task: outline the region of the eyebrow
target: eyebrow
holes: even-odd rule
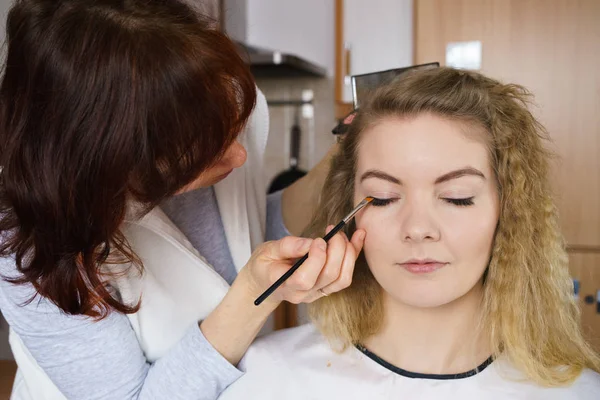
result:
[[[467,167],[447,173],[439,177],[435,180],[435,184],[437,184],[450,180],[465,176],[476,176],[480,177],[485,180],[486,178],[484,174],[478,170],[472,167]]]
[[[368,170],[361,176],[360,180],[361,184],[364,180],[371,178],[374,178],[383,180],[388,181],[397,185],[402,185],[402,182],[398,179],[380,170]]]
[[[435,180],[435,184],[439,184],[450,180],[459,178],[465,176],[476,176],[480,177],[485,180],[486,178],[484,174],[478,170],[474,168],[470,167],[466,167],[458,170],[452,171],[443,175],[439,177]],[[392,183],[397,185],[401,185],[403,184],[401,180],[380,170],[373,169],[367,171],[363,173],[360,179],[361,184],[365,180],[370,178],[374,178],[384,180]]]

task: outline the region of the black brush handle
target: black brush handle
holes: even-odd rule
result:
[[[258,306],[291,276],[306,260],[308,257],[308,253],[301,258],[287,271],[274,283],[262,294],[254,301],[254,305]],[[345,222],[343,220],[335,226],[323,239],[327,242],[338,232],[345,226]]]

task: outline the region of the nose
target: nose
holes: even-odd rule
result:
[[[240,142],[236,140],[230,146],[227,150],[222,160],[222,163],[228,165],[226,166],[232,169],[241,167],[246,161],[247,157],[247,152],[243,145]]]
[[[416,199],[412,200],[406,199],[401,211],[401,225],[402,229],[401,233],[403,241],[416,243],[429,241],[434,242],[440,240],[440,231],[435,219],[433,211],[426,201],[420,201]]]

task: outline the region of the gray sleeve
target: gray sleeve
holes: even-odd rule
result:
[[[197,324],[192,325],[182,340],[163,357],[152,364],[148,363],[138,342],[129,320],[125,315],[114,312],[103,320],[95,321],[86,317],[66,315],[47,299],[38,297],[28,304],[23,304],[35,290],[29,285],[13,285],[0,278],[0,308],[11,327],[20,337],[29,351],[52,381],[67,398],[92,400],[99,399],[216,399],[220,393],[243,374],[220,355],[204,337]],[[0,272],[5,276],[14,276],[15,271],[14,260],[0,259]]]
[[[287,229],[283,221],[282,208],[282,196],[283,190],[269,194],[267,197],[267,218],[265,240],[277,240],[286,236],[290,236],[291,234]]]

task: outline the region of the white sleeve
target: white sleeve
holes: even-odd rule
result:
[[[114,312],[98,322],[88,317],[67,315],[47,299],[38,296],[32,301],[27,303],[34,291],[32,285],[14,285],[2,279],[0,283],[0,309],[13,330],[21,340],[31,355],[56,387],[69,399],[140,399],[200,399],[213,400],[229,385],[244,374],[221,356],[204,337],[197,324],[193,324],[183,338],[164,356],[152,364],[147,361],[127,316]],[[13,261],[3,257],[0,261],[0,273],[5,276],[15,276],[16,270]]]

